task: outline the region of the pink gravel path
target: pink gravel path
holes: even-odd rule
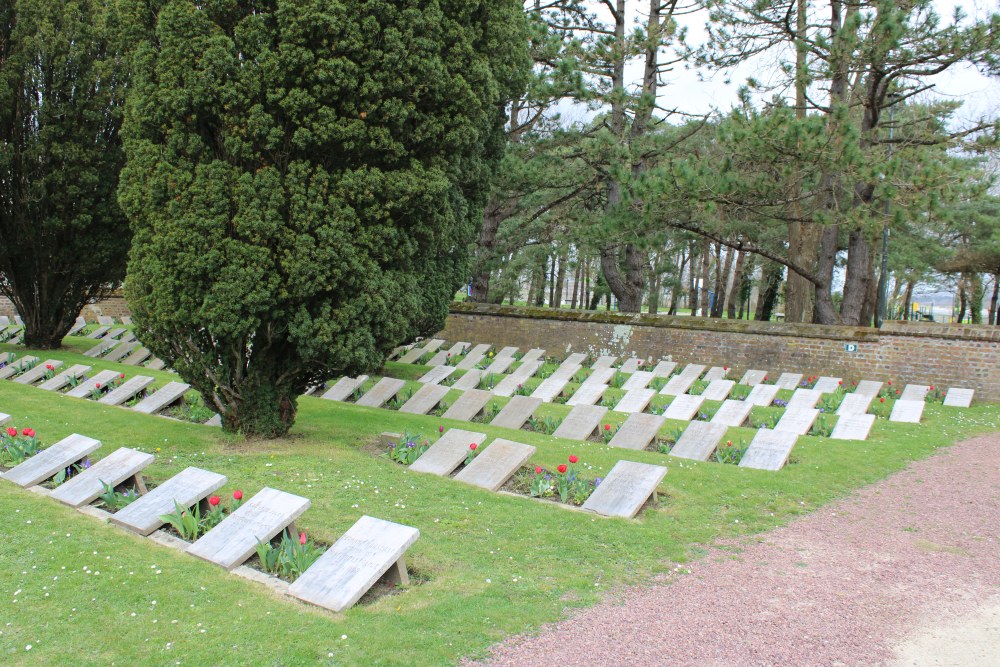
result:
[[[959,443],[876,484],[769,533],[744,541],[742,552],[717,550],[688,566],[691,574],[674,576],[667,584],[626,590],[531,637],[515,637],[494,647],[488,665],[864,665],[891,662],[895,645],[929,623],[947,622],[1000,599],[1000,433]]]

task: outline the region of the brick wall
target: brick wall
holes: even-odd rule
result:
[[[120,290],[116,290],[113,294],[106,299],[85,306],[81,314],[89,322],[96,322],[97,317],[101,315],[115,317],[118,321],[122,317],[131,315],[129,308]],[[0,314],[13,318],[17,313],[10,300],[4,296],[0,296]]]
[[[773,376],[781,372],[833,375],[849,380],[871,379],[975,388],[979,400],[1000,401],[1000,327],[888,321],[882,329],[739,321],[689,317],[675,317],[523,308],[456,302],[439,337],[450,341],[487,342],[499,346],[540,347],[559,357],[570,351],[623,355],[630,354],[655,360],[665,356],[677,362],[730,366],[737,379],[748,368],[767,370]],[[856,345],[857,351],[846,352],[845,344]]]

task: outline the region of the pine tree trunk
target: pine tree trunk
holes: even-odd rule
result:
[[[770,321],[776,304],[781,285],[784,268],[782,265],[771,262],[765,265],[762,280],[762,287],[754,319],[758,321]]]
[[[997,316],[998,308],[998,299],[1000,299],[1000,273],[998,273],[993,276],[994,280],[994,285],[990,301],[988,316],[988,324],[1000,324],[1000,320]]]
[[[617,298],[620,311],[636,313],[641,311],[642,300],[645,283],[643,272],[645,261],[643,254],[634,244],[629,243],[624,245],[624,276],[619,266],[619,259],[617,249],[612,246],[605,246],[601,251],[601,267],[610,291]]]
[[[841,319],[843,324],[851,326],[861,326],[861,316],[868,290],[868,284],[872,277],[870,262],[870,249],[867,240],[860,230],[853,230],[849,236],[847,267],[841,312]]]
[[[840,319],[834,307],[832,299],[831,288],[838,244],[839,229],[834,225],[825,226],[821,236],[817,264],[817,276],[821,282],[815,289],[816,297],[814,316],[814,322],[818,324],[841,324]]]
[[[911,311],[911,304],[912,296],[916,281],[910,280],[907,283],[906,289],[904,294],[903,307],[900,319],[903,320],[909,320],[909,315]]]
[[[711,244],[707,237],[704,241],[704,246],[702,252],[701,279],[700,308],[701,317],[710,317],[710,300],[708,287],[710,274],[711,260]]]
[[[715,299],[712,310],[712,317],[721,318],[726,306],[729,295],[728,285],[733,263],[734,250],[728,249],[726,252],[726,258],[721,271],[718,265],[722,264],[721,257],[717,257],[716,276],[716,292]],[[721,252],[721,244],[718,251]]]
[[[732,275],[732,284],[727,293],[727,317],[730,319],[736,319],[737,300],[739,302],[740,314],[742,318],[742,276],[746,255],[746,251],[738,251]],[[789,271],[789,276],[795,272]]]

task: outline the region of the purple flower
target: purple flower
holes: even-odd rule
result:
[[[90,468],[92,464],[91,460],[89,458],[85,459],[82,465],[83,470],[84,469],[88,469]]]
[[[593,482],[595,487],[599,486],[603,480],[602,478],[598,477],[593,480]]]

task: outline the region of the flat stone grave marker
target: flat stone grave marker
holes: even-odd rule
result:
[[[506,373],[509,368],[515,363],[516,359],[512,356],[496,356],[493,360],[486,368],[483,372],[490,374],[501,374]]]
[[[98,449],[101,445],[100,441],[78,434],[73,434],[42,450],[25,461],[3,474],[3,478],[23,487],[29,487],[40,483],[52,477],[65,468],[83,459]]]
[[[841,386],[842,378],[824,376],[819,378],[813,388],[815,390],[824,393],[834,393]]]
[[[77,398],[84,398],[89,396],[91,392],[98,388],[98,385],[103,386],[120,375],[114,371],[106,370],[98,373],[89,379],[81,382],[75,387],[71,388],[66,394],[66,396]]]
[[[104,357],[106,361],[113,362],[118,362],[130,354],[139,347],[139,343],[134,341],[129,342],[124,342],[114,348]]]
[[[514,429],[520,429],[542,403],[541,399],[536,397],[520,396],[514,396],[501,410],[494,418],[491,422],[492,426],[504,427]]]
[[[567,367],[576,366],[578,371],[579,368],[586,359],[588,355],[585,353],[579,352],[570,354],[564,359],[560,365],[560,368]]]
[[[605,516],[631,518],[635,516],[650,497],[654,495],[657,487],[667,472],[666,467],[628,461],[619,461],[612,469],[583,505],[582,508]]]
[[[950,387],[947,391],[943,404],[950,407],[970,407],[974,396],[974,389]]]
[[[531,361],[541,360],[545,354],[545,350],[537,348],[533,348],[526,352],[520,360],[524,363]]]
[[[799,408],[795,409],[786,409],[784,413],[773,429],[777,431],[790,432],[800,435],[804,435],[808,433],[819,414],[819,410],[814,408]]]
[[[609,355],[603,355],[599,357],[591,367],[592,370],[598,370],[604,368],[612,368],[614,364],[617,360],[617,356]]]
[[[137,366],[150,357],[151,351],[144,347],[140,347],[136,349],[120,362],[125,365]]]
[[[182,471],[112,515],[109,520],[114,524],[145,536],[153,532],[164,524],[160,516],[173,513],[176,505],[185,508],[190,508],[223,486],[227,480],[226,476],[194,467],[189,467]]]
[[[187,383],[173,381],[169,383],[155,392],[149,395],[132,408],[134,411],[145,414],[155,414],[159,412],[180,399],[190,387]]]
[[[485,372],[477,369],[473,369],[468,371],[452,385],[452,388],[462,391],[466,391],[479,388],[478,387]]]
[[[454,366],[436,366],[419,378],[419,382],[426,384],[438,384],[455,372],[458,368]]]
[[[663,418],[686,421],[690,421],[699,410],[704,401],[703,396],[695,396],[686,394],[682,394],[675,397],[663,413]]]
[[[67,333],[67,336],[74,335],[84,328],[87,324],[85,319],[79,316],[73,326]]]
[[[780,388],[776,385],[759,384],[754,386],[746,397],[745,402],[753,406],[770,406]]]
[[[655,376],[651,371],[636,371],[628,378],[622,386],[622,389],[627,392],[638,389],[645,389],[653,379]]]
[[[690,423],[669,453],[672,456],[692,460],[707,461],[715,450],[728,429],[725,425],[699,421],[695,421]]]
[[[446,357],[456,357],[464,353],[472,344],[468,342],[456,342],[452,347],[448,349],[446,353]]]
[[[725,400],[710,421],[714,424],[730,427],[741,427],[746,421],[752,409],[753,405],[745,401],[731,400]]]
[[[846,394],[836,412],[840,416],[854,414],[866,414],[871,403],[874,397],[869,395],[859,394],[855,392]]]
[[[519,385],[523,385],[528,379],[534,375],[541,366],[542,362],[538,360],[533,360],[522,364],[513,372],[501,380],[493,389],[493,393],[499,396],[509,396],[513,395]]]
[[[0,368],[0,379],[9,379],[17,373],[27,372],[39,361],[37,357],[27,355],[9,362],[7,366]]]
[[[6,342],[9,344],[15,345],[23,343],[23,329],[22,329]]]
[[[632,357],[623,361],[619,369],[619,372],[630,374],[637,372],[643,360],[633,357]]]
[[[643,450],[653,441],[664,422],[664,417],[647,413],[632,413],[618,430],[610,441],[608,446],[637,450]]]
[[[572,396],[567,400],[566,404],[571,406],[588,405],[593,405],[599,400],[608,387],[604,382],[592,382],[589,380],[582,384]]]
[[[671,377],[667,383],[660,391],[661,394],[679,396],[685,394],[695,381],[699,378],[705,367],[701,365],[690,364],[682,370],[680,374]]]
[[[614,408],[615,411],[629,413],[640,413],[644,411],[657,392],[652,389],[637,389],[627,392]]]
[[[7,414],[3,413],[0,413],[0,425],[2,425],[6,424],[11,421],[11,416]]]
[[[740,467],[774,471],[781,469],[786,463],[799,436],[794,432],[759,429],[750,444],[740,462]]]
[[[361,375],[356,378],[346,377],[341,378],[320,397],[324,399],[339,401],[343,401],[350,397],[354,391],[368,380],[368,375]]]
[[[477,389],[468,389],[459,397],[454,402],[443,415],[443,418],[460,420],[465,421],[471,421],[482,412],[490,400],[494,399],[494,395],[489,391]]]
[[[94,339],[98,339],[103,337],[111,329],[107,326],[101,326],[96,329],[86,336],[86,338]]]
[[[220,414],[216,413],[203,424],[211,427],[222,427],[222,419]]]
[[[138,342],[133,332],[127,331],[118,339],[124,342]]]
[[[873,398],[877,396],[882,387],[882,382],[866,380],[861,380],[855,388],[853,393],[866,396]]]
[[[59,372],[48,380],[38,385],[38,388],[48,391],[55,391],[60,389],[69,384],[71,380],[78,379],[92,368],[89,366],[77,364]]]
[[[496,491],[523,465],[534,455],[536,447],[499,438],[494,440],[464,468],[454,477],[457,480],[492,491]]]
[[[652,371],[653,375],[657,377],[669,377],[677,365],[676,363],[668,360],[660,360]]]
[[[513,359],[519,348],[515,346],[505,346],[499,350],[496,354],[494,358],[509,358]]]
[[[608,410],[605,406],[587,405],[580,404],[574,407],[572,411],[565,417],[553,434],[556,437],[579,440],[586,440],[597,430],[601,427],[601,421]]]
[[[720,367],[716,366],[709,369],[709,370],[702,379],[706,382],[710,383],[716,380],[725,379],[728,373],[728,367]]]
[[[98,357],[114,347],[120,344],[119,341],[110,339],[103,339],[98,344],[83,352],[83,355],[87,357],[94,358]]]
[[[10,320],[8,316],[0,316],[0,327],[8,327],[10,324]]]
[[[158,358],[154,358],[146,364],[146,367],[152,370],[161,370],[165,368],[167,363],[162,360]]]
[[[871,429],[877,417],[872,414],[854,413],[850,413],[839,417],[838,421],[831,433],[831,439],[846,440],[866,440]]]
[[[115,322],[113,318],[109,316],[97,316],[97,322],[102,325],[111,326],[115,324]]]
[[[288,588],[289,595],[323,608],[338,612],[353,606],[388,571],[405,586],[409,581],[403,556],[406,551],[419,537],[418,529],[364,515]]]
[[[488,344],[478,344],[472,348],[466,356],[458,363],[457,368],[463,370],[469,370],[473,368],[484,359],[492,346]]]
[[[427,344],[422,347],[414,347],[407,351],[399,360],[400,363],[413,363],[429,352],[436,352],[445,342],[439,339],[431,339]]]
[[[756,386],[761,384],[767,376],[767,371],[759,370],[747,370],[739,382],[739,384],[751,386]]]
[[[799,388],[795,390],[786,407],[787,410],[793,410],[803,408],[813,408],[819,401],[822,397],[822,392],[812,389]]]
[[[27,384],[32,384],[41,379],[49,370],[50,365],[54,371],[63,365],[62,361],[50,359],[42,362],[14,379],[14,383]]]
[[[546,402],[552,401],[570,381],[573,377],[582,367],[578,364],[574,364],[567,366],[564,364],[557,369],[551,376],[542,381],[530,396],[538,398]]]
[[[105,405],[120,405],[134,397],[155,381],[153,377],[138,375],[126,380],[123,384],[104,395],[98,402]]]
[[[726,399],[729,395],[736,383],[732,380],[720,379],[712,381],[705,390],[702,395],[705,400],[722,401]]]
[[[451,355],[446,351],[442,350],[432,356],[430,360],[426,362],[426,365],[433,367],[444,365],[446,365]]]
[[[904,400],[900,399],[895,402],[888,421],[907,423],[919,423],[925,406],[925,400]]]
[[[476,442],[477,447],[482,445],[486,438],[486,434],[458,429],[449,429],[422,455],[410,466],[410,470],[444,476],[450,475],[467,457],[470,450],[469,445]]]
[[[66,481],[51,492],[49,496],[72,507],[79,507],[95,500],[104,490],[102,482],[114,487],[134,476],[141,491],[143,487],[139,476],[142,470],[154,460],[154,455],[128,448],[120,448],[75,476]]]
[[[593,370],[588,377],[584,380],[584,384],[589,383],[608,385],[608,384],[618,371],[612,367]]]
[[[924,401],[930,389],[929,385],[923,385],[907,384],[904,388],[902,393],[897,400],[901,401]]]
[[[410,399],[403,404],[398,410],[404,413],[425,415],[437,406],[444,397],[450,392],[450,387],[434,384],[425,384],[412,395]]]
[[[384,377],[364,395],[355,402],[358,405],[378,408],[398,393],[405,385],[405,381],[399,379],[387,377]]]
[[[7,363],[10,358],[10,353],[0,353],[0,364]]]
[[[19,315],[15,315],[14,318],[15,323],[19,326],[23,327],[24,325],[23,318]]]
[[[231,570],[246,561],[255,551],[258,543],[267,543],[295,521],[311,504],[307,498],[266,487],[186,549],[188,553]]]
[[[130,326],[132,325],[132,318],[128,316],[123,316],[119,319],[123,325]]]
[[[779,389],[793,390],[798,388],[804,374],[798,373],[782,373],[775,384]]]
[[[124,328],[114,328],[107,333],[106,337],[108,338],[117,339],[128,331]]]

